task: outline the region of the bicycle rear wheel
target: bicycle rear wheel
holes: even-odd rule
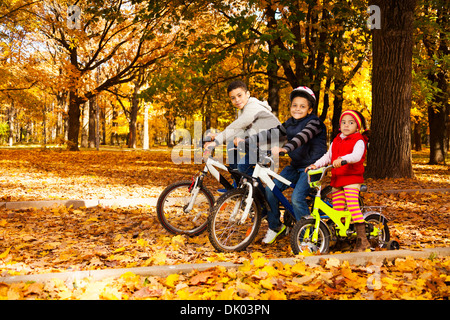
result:
[[[259,205],[253,197],[252,201],[252,205],[247,219],[243,222],[241,220],[246,205],[245,200],[247,196],[247,189],[237,189],[228,192],[219,199],[212,210],[208,220],[208,224],[209,240],[215,249],[222,252],[230,252],[243,250],[252,243],[258,232],[261,222],[261,210]]]
[[[377,212],[368,212],[365,218],[366,226],[366,231],[368,240],[372,248],[377,248],[375,247],[383,248],[387,247],[387,244],[390,240],[390,234],[386,218],[385,218]],[[379,230],[377,234],[372,234],[375,227]]]
[[[192,181],[185,181],[174,182],[166,188],[159,196],[156,209],[158,219],[165,229],[174,234],[184,234],[192,236],[198,235],[206,229],[209,212],[214,205],[215,199],[211,192],[204,186],[201,187],[194,201],[192,209],[188,212],[187,210],[193,194],[191,189]]]

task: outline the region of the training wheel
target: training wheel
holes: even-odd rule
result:
[[[387,242],[386,246],[388,250],[398,250],[400,247],[398,242],[394,240],[389,240],[391,241]]]

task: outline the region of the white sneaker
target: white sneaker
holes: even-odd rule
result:
[[[262,239],[262,243],[269,244],[273,243],[277,237],[279,235],[286,229],[286,225],[282,225],[279,231],[275,231],[269,228],[263,240]]]

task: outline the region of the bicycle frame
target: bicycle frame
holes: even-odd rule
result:
[[[321,182],[326,173],[334,166],[330,165],[330,166],[308,171],[308,182],[312,188],[316,188],[317,190],[315,197],[312,214],[311,215],[315,220],[315,226],[312,239],[313,242],[318,240],[318,236],[319,226],[322,218],[330,218],[336,225],[338,231],[338,235],[342,237],[348,236],[347,230],[348,232],[351,222],[352,218],[351,213],[347,210],[342,211],[338,211],[334,209],[321,199],[321,195],[322,187]],[[320,180],[312,182],[311,179],[311,175],[321,174]],[[379,229],[374,226],[374,230],[370,233],[374,235],[378,234]],[[327,216],[320,216],[319,210],[323,212]],[[344,222],[341,220],[344,219]]]
[[[227,166],[218,161],[213,159],[210,154],[206,160],[204,169],[198,175],[194,176],[192,180],[192,184],[189,190],[192,191],[188,206],[183,210],[188,214],[192,209],[201,186],[203,182],[204,177],[209,171],[212,176],[228,190],[234,189],[233,187],[228,181],[216,168],[218,168],[230,172],[233,176],[233,172],[231,172]]]
[[[272,178],[274,178],[286,185],[292,188],[295,188],[295,184],[271,170],[270,168],[262,166],[258,163],[255,168],[253,175],[254,178],[258,178],[273,192],[276,197],[291,214],[294,215],[294,210],[291,204],[287,199],[282,193],[280,189],[276,186]]]
[[[258,162],[255,166],[252,176],[253,184],[246,181],[243,182],[249,187],[249,194],[247,195],[246,202],[247,205],[242,216],[242,221],[245,221],[248,215],[251,206],[248,204],[251,204],[254,192],[253,188],[258,186],[257,178],[262,182],[273,192],[276,197],[288,211],[294,217],[294,210],[291,204],[288,199],[284,196],[279,188],[275,184],[271,178],[274,178],[286,185],[290,187],[295,188],[295,184],[271,170],[271,169],[263,165],[262,162]],[[266,157],[269,161],[274,162],[270,157]]]

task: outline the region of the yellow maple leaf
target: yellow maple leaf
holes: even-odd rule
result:
[[[256,259],[262,257],[263,255],[263,253],[259,252],[252,252],[251,255],[252,259]]]
[[[179,280],[179,274],[173,274],[169,275],[166,279],[166,285],[170,287],[174,287],[176,282]]]
[[[2,259],[6,258],[6,257],[9,253],[11,249],[11,247],[9,247],[9,248],[4,251],[4,252],[0,254],[0,259]]]
[[[282,292],[278,290],[271,290],[261,295],[261,299],[266,300],[285,300],[287,299],[286,295]]]
[[[239,271],[245,272],[248,271],[252,270],[252,267],[249,261],[247,260],[246,259],[243,263],[243,265],[239,267]]]
[[[158,253],[153,256],[153,260],[154,264],[159,265],[164,265],[166,261],[167,257],[168,256],[164,253],[160,252],[161,253]]]
[[[269,261],[269,260],[262,257],[258,258],[253,260],[253,265],[257,268],[261,268],[265,266]]]
[[[217,297],[218,300],[232,300],[235,293],[235,289],[233,287],[229,287],[220,293]]]
[[[171,241],[171,245],[175,248],[173,249],[179,249],[177,248],[181,247],[185,246],[185,240],[186,240],[184,236],[182,235],[177,235],[173,237],[172,237]]]
[[[124,247],[122,247],[117,249],[112,253],[119,253],[124,251],[127,249]]]
[[[305,275],[309,275],[310,273],[311,272],[307,271],[307,268],[304,262],[300,262],[296,264],[291,268],[291,272],[298,274]]]
[[[138,239],[137,242],[138,245],[141,246],[145,247],[149,245],[148,241],[141,238],[142,239]]]
[[[132,272],[127,272],[123,274],[119,277],[127,281],[135,281],[137,277],[138,278],[140,277]]]
[[[271,290],[273,288],[273,284],[272,283],[271,278],[267,278],[269,279],[264,279],[259,282],[262,288],[263,287],[265,289]]]

